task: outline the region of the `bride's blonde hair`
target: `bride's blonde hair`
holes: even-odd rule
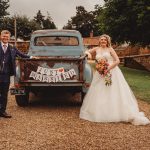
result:
[[[111,47],[111,37],[109,35],[105,34],[101,35],[99,38],[100,40],[103,36],[104,37],[107,39],[107,47]],[[100,46],[100,41],[99,44]]]

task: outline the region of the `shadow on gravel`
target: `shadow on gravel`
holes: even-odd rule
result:
[[[66,93],[54,93],[52,94],[45,95],[41,95],[35,96],[34,94],[30,94],[30,99],[28,108],[29,107],[37,107],[42,106],[57,107],[72,107],[81,106],[82,102],[80,96],[80,94],[78,93],[74,95],[73,95]]]

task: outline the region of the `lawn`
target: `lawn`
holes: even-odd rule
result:
[[[133,91],[135,95],[138,99],[146,101],[150,103],[150,72],[146,71],[138,70],[125,67],[121,66],[119,66],[123,73],[128,83]],[[94,68],[95,68],[94,65],[95,67],[94,63],[90,62],[91,66]]]
[[[142,100],[146,101],[150,103],[150,72],[139,70],[129,68],[121,66],[120,67],[127,81],[137,98],[141,99]]]

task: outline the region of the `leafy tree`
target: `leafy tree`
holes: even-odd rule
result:
[[[56,26],[52,20],[52,19],[49,13],[47,11],[47,17],[44,21],[43,19],[43,29],[56,29]]]
[[[25,16],[19,16],[15,19],[17,19],[17,36],[25,40],[29,40],[30,38],[31,33],[35,30],[41,29],[40,25],[33,20],[31,20]]]
[[[9,7],[9,0],[0,0],[0,29],[2,29],[4,17],[8,15],[10,14],[8,13],[7,10]]]
[[[17,38],[20,38],[24,40],[29,40],[32,32],[36,30],[45,29],[55,29],[56,27],[50,16],[47,17],[46,20],[43,18],[41,24],[39,24],[39,22],[37,20],[33,19],[30,20],[27,16],[22,16],[16,15],[18,16],[9,17],[5,17],[3,20],[3,24],[1,25],[1,29],[8,29],[11,33],[13,37],[15,33],[13,32],[15,31],[14,22],[16,19],[16,24]]]
[[[37,14],[34,18],[35,21],[40,25],[42,29],[56,29],[56,26],[52,20],[52,19],[49,13],[47,11],[47,17],[45,20],[45,16],[43,16],[40,10],[39,10]]]
[[[92,11],[91,12],[87,12],[83,6],[80,6],[76,7],[76,16],[71,17],[71,20],[68,20],[68,21],[67,25],[62,28],[67,29],[75,29],[79,31],[81,32],[79,33],[81,33],[83,37],[89,37],[91,31],[93,31],[94,35],[97,35],[98,34],[97,23],[98,23],[96,19],[96,13]]]
[[[6,29],[10,31],[13,37],[15,33],[14,32],[14,21],[16,18],[16,24],[17,24],[16,28],[17,32],[17,38],[21,38],[25,40],[29,40],[30,38],[31,33],[35,30],[41,29],[40,25],[33,20],[31,20],[25,16],[21,16],[17,15],[18,16],[9,17],[5,17],[3,23],[2,29]]]
[[[34,18],[37,23],[42,27],[40,28],[43,28],[43,24],[44,18],[46,16],[43,16],[40,10],[39,10]]]
[[[0,0],[0,18],[2,18],[8,15],[10,14],[8,13],[7,10],[9,7],[9,0]]]
[[[98,17],[99,26],[100,30],[104,33],[108,33],[112,38],[115,41],[120,43],[126,41],[131,43],[134,44],[138,43],[142,45],[148,45],[150,42],[150,32],[149,28],[150,24],[150,1],[144,0],[123,0],[125,1],[119,0],[105,0],[105,4],[103,8],[101,8],[101,12],[99,16]]]
[[[7,29],[8,30],[12,33],[11,31],[14,30],[14,20],[12,20],[12,19],[8,17],[4,17],[3,20],[3,24],[2,22],[1,27],[2,31],[3,29]]]
[[[17,16],[16,21],[17,19],[17,37],[19,37],[25,40],[29,40],[30,38],[31,33],[35,30],[41,29],[41,26],[36,22],[34,21],[36,20],[31,20],[25,16]]]

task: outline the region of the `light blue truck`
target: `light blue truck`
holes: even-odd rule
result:
[[[78,31],[74,30],[37,30],[32,33],[31,37],[29,50],[28,55],[37,57],[32,59],[23,59],[21,58],[16,60],[17,67],[16,70],[17,74],[15,78],[14,88],[10,89],[11,94],[15,94],[16,101],[19,106],[27,106],[29,102],[29,93],[32,92],[36,94],[43,92],[50,93],[52,92],[59,93],[59,91],[64,92],[69,92],[73,94],[77,92],[81,93],[82,100],[87,91],[91,83],[93,74],[90,66],[87,62],[87,58],[84,54],[85,49],[83,43],[81,35]]]

